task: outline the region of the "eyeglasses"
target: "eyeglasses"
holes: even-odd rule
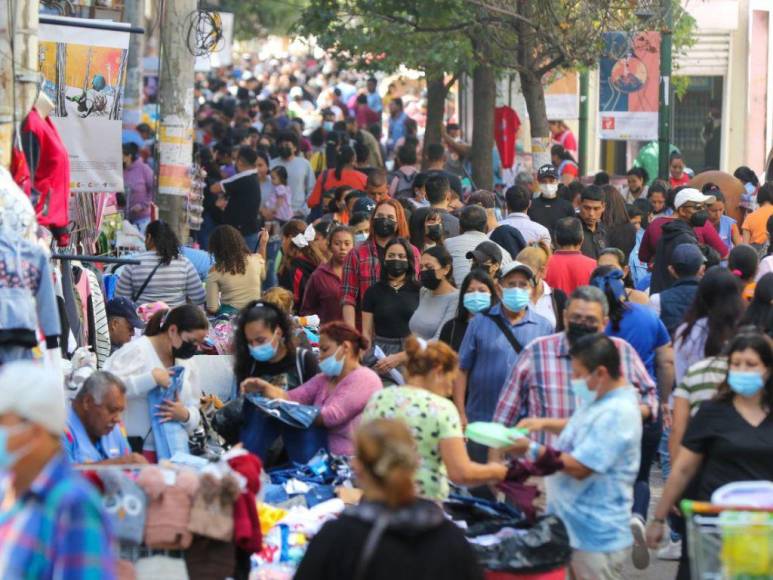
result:
[[[687,203],[682,206],[682,207],[689,210],[701,211],[706,208],[704,204],[697,204]]]

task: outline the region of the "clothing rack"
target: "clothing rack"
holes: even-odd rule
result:
[[[141,264],[141,261],[135,259],[104,256],[93,256],[73,254],[53,254],[49,257],[53,259],[89,262],[109,263],[114,264],[137,265]]]

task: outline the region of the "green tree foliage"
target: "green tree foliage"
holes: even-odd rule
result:
[[[281,35],[287,35],[300,17],[303,11],[309,4],[308,0],[220,0],[218,8],[223,11],[234,13],[234,29],[235,38],[241,40],[248,40],[272,34]]]

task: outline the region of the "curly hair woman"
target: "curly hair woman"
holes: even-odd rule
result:
[[[129,298],[138,305],[155,302],[163,302],[172,308],[186,303],[203,304],[205,300],[205,293],[199,277],[192,263],[180,254],[180,243],[174,231],[169,225],[162,221],[156,221],[149,224],[146,230],[145,243],[147,251],[134,256],[141,264],[126,266],[121,272],[114,296]]]
[[[209,314],[237,312],[251,301],[260,299],[262,282],[266,276],[265,258],[261,253],[251,254],[240,232],[232,226],[222,224],[212,232],[209,241],[209,250],[214,259],[214,264],[209,273],[206,282],[206,307]],[[261,250],[265,252],[265,245],[268,235],[264,232],[261,237]]]

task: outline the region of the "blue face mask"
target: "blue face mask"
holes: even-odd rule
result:
[[[336,357],[339,349],[337,349],[334,354],[320,361],[319,366],[320,370],[328,377],[333,378],[341,375],[344,365],[344,359],[338,360]]]
[[[745,191],[746,191],[748,195],[753,195],[755,192],[756,188],[753,183],[747,183],[744,185]]]
[[[266,362],[273,358],[276,354],[277,350],[273,343],[273,337],[272,340],[257,346],[249,346],[250,355],[255,360],[259,362]]]
[[[756,372],[743,372],[730,370],[727,379],[728,384],[734,392],[742,396],[749,397],[753,396],[764,387],[764,381],[761,374]]]
[[[589,390],[586,379],[571,379],[571,388],[575,397],[579,400],[580,406],[584,406],[593,402],[596,398],[596,392]]]
[[[491,304],[491,294],[483,292],[467,292],[463,298],[463,304],[466,309],[473,314],[478,313],[489,308]]]
[[[332,131],[334,126],[334,122],[332,121],[324,121],[323,123],[323,127],[325,131]]]
[[[26,446],[19,451],[13,453],[8,450],[8,441],[11,437],[29,429],[29,425],[25,424],[20,424],[12,427],[4,427],[0,426],[0,474],[9,471],[27,452]]]
[[[530,298],[530,294],[528,290],[519,288],[505,288],[503,290],[502,301],[507,309],[513,312],[519,312],[528,306]]]
[[[362,232],[360,233],[356,233],[354,236],[354,240],[356,244],[359,244],[365,242],[368,238],[368,233]]]

